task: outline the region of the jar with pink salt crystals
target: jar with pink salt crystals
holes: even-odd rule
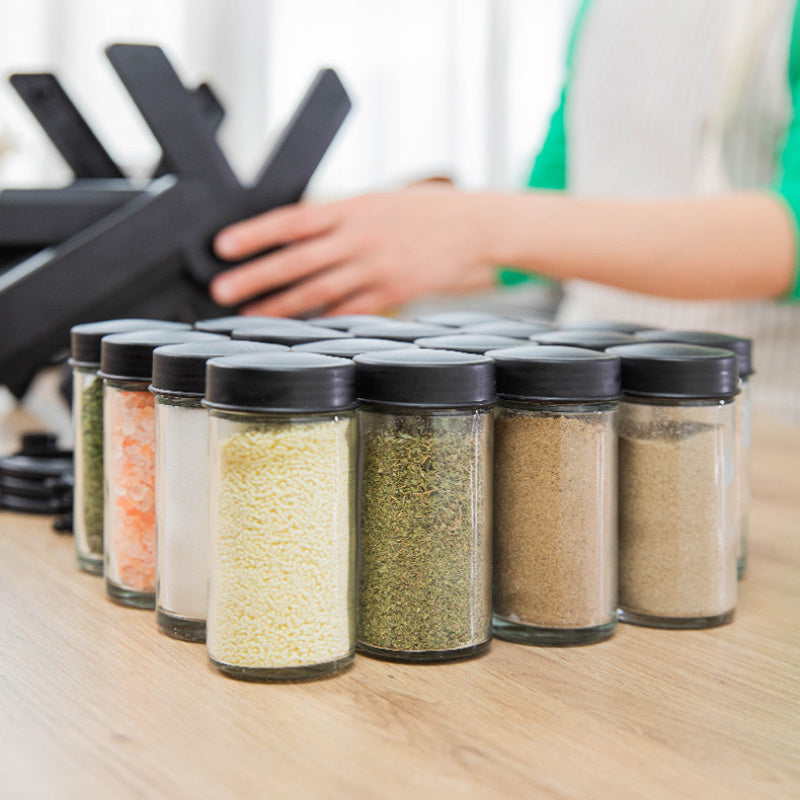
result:
[[[164,345],[224,338],[216,335],[187,330],[148,329],[129,333],[115,334],[103,337],[101,344],[101,367],[98,374],[104,381],[104,516],[103,531],[105,558],[104,574],[107,594],[114,601],[127,606],[152,609],[155,601],[156,529],[155,496],[155,425],[154,398],[149,389],[152,373],[152,355],[155,348]]]

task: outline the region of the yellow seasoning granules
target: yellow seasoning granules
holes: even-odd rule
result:
[[[321,421],[254,424],[227,435],[221,434],[212,499],[213,527],[211,585],[207,640],[209,656],[218,663],[247,668],[278,668],[322,664],[347,656],[352,651],[353,631],[351,556],[353,515],[352,419],[327,417]]]

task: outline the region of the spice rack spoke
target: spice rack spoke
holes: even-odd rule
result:
[[[138,193],[125,181],[123,203],[113,206],[120,196],[111,192],[85,201],[82,213],[69,206],[81,226],[80,230],[49,232],[51,248],[32,254],[0,276],[0,381],[21,396],[35,371],[67,344],[70,328],[77,323],[117,316],[139,316],[190,319],[220,315],[222,309],[211,301],[205,288],[212,277],[228,265],[215,258],[209,245],[214,234],[228,223],[298,200],[350,109],[347,93],[333,70],[321,69],[251,187],[241,185],[213,137],[213,128],[221,118],[221,108],[207,89],[200,89],[193,98],[161,50],[154,46],[117,44],[106,49],[109,60],[162,147],[165,159],[156,171],[169,167],[172,174],[159,176]],[[53,105],[73,125],[71,142],[88,137],[65,93],[55,91]],[[29,206],[36,199],[41,207],[56,201],[63,209],[67,197],[84,197],[73,187],[71,192],[28,198]],[[14,244],[18,254],[23,243]]]

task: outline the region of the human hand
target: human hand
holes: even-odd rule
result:
[[[491,286],[494,266],[486,244],[490,230],[481,195],[461,193],[451,188],[427,185],[389,193],[365,195],[321,205],[300,204],[283,207],[225,228],[215,238],[215,250],[222,259],[237,260],[256,255],[251,261],[217,275],[209,291],[216,302],[228,306],[246,303],[242,313],[292,317],[312,310],[327,314],[374,313],[429,293],[468,291]],[[284,245],[283,249],[261,256],[255,254]],[[268,297],[254,300],[267,292],[275,292]]]

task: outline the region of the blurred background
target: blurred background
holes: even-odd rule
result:
[[[156,43],[163,47],[187,83],[210,82],[226,106],[227,115],[219,136],[224,150],[242,178],[251,176],[265,153],[272,132],[281,127],[319,66],[336,67],[354,101],[354,110],[309,189],[318,197],[334,197],[396,186],[425,175],[448,175],[467,188],[517,188],[524,184],[534,152],[541,141],[558,94],[574,0],[410,0],[393,4],[356,0],[56,0],[0,0],[0,186],[57,185],[70,179],[67,168],[4,78],[13,71],[54,71],[114,158],[130,175],[146,175],[157,158],[157,147],[103,55],[105,45],[117,41]]]
[[[0,0],[0,189],[56,186],[69,183],[73,175],[6,79],[10,73],[53,71],[125,175],[147,177],[159,158],[159,148],[103,54],[106,46],[115,42],[153,43],[162,46],[187,86],[209,81],[227,111],[217,139],[243,181],[253,178],[269,148],[320,66],[336,68],[355,105],[310,185],[309,197],[331,199],[368,191],[390,189],[427,176],[448,176],[465,188],[523,188],[561,90],[566,46],[577,0],[406,0],[402,4],[351,0]],[[557,305],[558,290],[539,283],[462,297],[427,298],[396,311],[403,317],[451,307],[482,307],[507,312],[551,314]],[[71,435],[68,409],[52,406],[55,376],[44,375],[18,408],[5,388],[0,386],[0,412],[43,417],[68,445]]]

